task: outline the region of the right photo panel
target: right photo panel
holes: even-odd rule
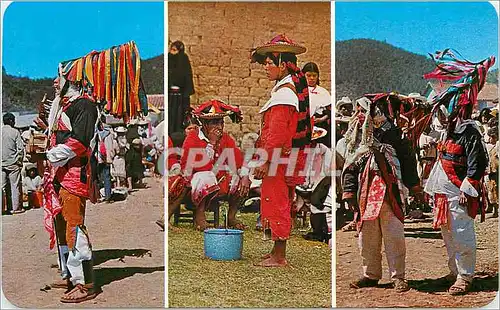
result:
[[[335,118],[336,248],[336,306],[343,308],[407,307],[432,308],[482,307],[491,303],[498,292],[498,67],[498,3],[480,2],[335,2]]]

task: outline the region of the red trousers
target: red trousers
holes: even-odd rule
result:
[[[292,224],[291,213],[291,206],[293,199],[295,186],[288,186],[285,177],[286,168],[284,165],[280,165],[275,176],[267,176],[263,178],[261,188],[261,220],[264,229],[271,228],[271,240],[287,240],[290,236]]]

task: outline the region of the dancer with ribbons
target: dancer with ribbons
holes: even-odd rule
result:
[[[423,76],[428,79],[448,80],[455,83],[445,91],[433,98],[434,110],[439,109],[442,105],[446,107],[449,114],[447,132],[438,145],[438,159],[432,170],[426,183],[425,190],[434,200],[434,229],[440,229],[448,252],[448,264],[450,272],[445,278],[451,285],[448,292],[453,295],[464,294],[470,290],[476,263],[476,238],[474,228],[474,219],[479,213],[483,222],[485,215],[486,194],[481,184],[489,161],[485,145],[480,130],[475,122],[471,117],[473,109],[477,102],[477,97],[485,83],[488,70],[495,64],[495,57],[490,57],[478,63],[474,63],[461,58],[459,54],[449,48],[432,56],[436,63],[435,70]]]
[[[87,201],[97,202],[97,190],[95,186],[97,178],[97,162],[98,122],[102,108],[114,115],[128,120],[147,113],[147,104],[140,74],[140,57],[135,42],[130,42],[101,52],[94,51],[81,58],[59,63],[58,77],[54,80],[55,96],[47,120],[41,114],[41,121],[46,122],[49,141],[47,153],[48,164],[44,178],[44,223],[50,237],[50,249],[54,247],[57,241],[62,280],[52,284],[52,288],[64,288],[67,292],[60,298],[63,303],[76,303],[95,298],[101,289],[95,286],[92,262],[92,247],[84,221]]]

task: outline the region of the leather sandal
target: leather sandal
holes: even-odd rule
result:
[[[471,283],[461,278],[457,278],[457,279],[453,285],[449,288],[448,292],[452,295],[462,295],[468,293],[470,289],[471,285]]]
[[[89,300],[93,299],[101,292],[96,290],[95,290],[92,285],[87,286],[85,285],[80,284],[76,284],[72,290],[61,297],[60,301],[64,303],[78,303]],[[79,297],[74,298],[74,295],[79,293],[82,295]]]
[[[50,287],[56,289],[63,289],[70,290],[74,287],[69,279],[62,279],[58,281],[56,281],[50,284]]]

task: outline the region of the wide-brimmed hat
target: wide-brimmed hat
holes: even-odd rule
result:
[[[356,100],[357,105],[361,106],[364,110],[368,111],[369,109],[370,103],[371,105],[371,100],[365,97],[362,97]]]
[[[125,127],[121,126],[120,126],[116,128],[115,132],[118,133],[126,133],[127,131],[127,129]]]
[[[139,120],[137,123],[137,125],[142,126],[148,125],[148,122],[145,120]]]
[[[350,98],[345,96],[343,97],[338,101],[337,101],[336,105],[336,109],[341,109],[339,108],[343,106],[344,105],[346,105],[351,104],[352,106],[352,102]]]
[[[251,50],[256,54],[263,55],[267,53],[289,53],[297,55],[300,54],[305,53],[307,49],[303,46],[296,43],[283,34],[281,34],[276,36],[266,43]]]
[[[205,102],[196,108],[192,113],[195,117],[201,120],[208,119],[218,119],[223,118],[226,116],[230,117],[232,121],[237,123],[241,121],[242,119],[241,111],[238,107],[227,104],[219,100],[208,100],[210,101]]]
[[[415,93],[411,93],[406,97],[410,98],[423,101],[424,102],[428,101],[426,97],[421,95],[420,93],[416,92]]]

